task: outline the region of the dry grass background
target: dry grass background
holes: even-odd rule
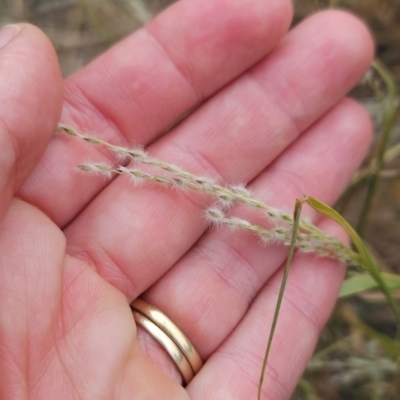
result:
[[[381,399],[390,400],[400,399],[400,379],[397,365],[383,348],[382,342],[370,328],[391,336],[395,329],[394,319],[380,294],[372,292],[360,295],[350,300],[339,302],[336,312],[324,332],[317,350],[293,398],[297,400]],[[37,25],[47,33],[57,50],[64,76],[82,67],[116,41],[139,27],[174,0],[0,0],[0,23],[27,21]],[[400,83],[400,0],[294,0],[296,10],[295,24],[319,8],[337,5],[352,11],[366,21],[376,37],[377,55],[390,70],[398,87]],[[365,238],[384,270],[400,274],[400,156],[384,167],[394,175],[386,179],[381,179],[375,200],[369,214]],[[378,142],[382,115],[382,103],[366,83],[360,85],[351,93],[368,108],[376,126],[376,139]],[[365,194],[365,185],[348,192],[338,206],[352,223],[356,223]],[[400,123],[393,130],[390,144],[391,148],[400,142]],[[369,158],[373,157],[376,150],[372,148]]]

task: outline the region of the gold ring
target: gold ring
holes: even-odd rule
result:
[[[133,316],[137,324],[141,326],[154,337],[155,340],[164,348],[176,365],[183,379],[184,384],[187,385],[191,381],[194,376],[194,373],[189,363],[180,350],[169,336],[167,335],[157,326],[142,314],[132,309]]]
[[[193,375],[189,380],[184,377],[186,384],[192,379],[195,374],[199,372],[203,364],[199,354],[189,340],[169,318],[156,307],[147,303],[143,300],[138,298],[131,305],[132,310],[136,311],[136,315],[140,314],[160,330],[157,331],[151,326],[152,332],[147,326],[143,326],[166,350],[177,365],[183,377],[182,371],[169,351],[162,344],[159,339],[161,337],[160,332],[167,336],[179,350],[188,363],[192,371]],[[140,325],[142,324],[138,321],[137,321]]]

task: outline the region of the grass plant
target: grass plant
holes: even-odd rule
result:
[[[156,172],[148,172],[137,167],[133,168],[128,168],[122,165],[116,167],[102,163],[87,163],[77,167],[81,170],[87,172],[124,175],[128,175],[137,180],[146,180],[161,184],[165,184],[180,189],[189,189],[207,194],[215,197],[217,203],[205,211],[210,221],[216,224],[224,223],[230,226],[241,228],[254,232],[263,240],[273,240],[288,245],[292,242],[292,234],[293,218],[284,211],[270,206],[252,196],[249,190],[241,186],[223,186],[208,178],[197,176],[174,165],[149,156],[142,149],[130,149],[114,145],[95,137],[82,134],[70,127],[60,124],[57,129],[69,135],[82,139],[91,144],[104,146],[114,152],[116,156],[128,156],[136,162],[155,168]],[[299,220],[299,231],[297,235],[296,246],[303,251],[313,252],[319,255],[333,258],[357,266],[363,266],[360,256],[335,238],[322,231],[311,223],[305,220]],[[225,210],[231,207],[234,203],[240,203],[258,209],[278,225],[270,229],[252,224],[248,221],[240,218],[225,215]],[[160,170],[167,173],[162,174]]]

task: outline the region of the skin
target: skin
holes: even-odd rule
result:
[[[224,183],[248,183],[254,195],[269,204],[291,211],[295,199],[305,193],[333,204],[368,151],[372,131],[368,116],[357,103],[344,97],[368,69],[373,55],[373,43],[367,28],[353,16],[337,10],[315,14],[287,34],[292,15],[291,2],[284,0],[196,0],[179,2],[63,83],[54,49],[42,32],[29,25],[21,25],[21,31],[0,50],[0,145],[1,151],[0,186],[0,357],[0,399],[254,399],[287,249],[275,244],[261,245],[253,234],[220,228],[207,231],[202,210],[213,201],[196,193],[176,191],[150,184],[134,187],[127,177],[97,177],[79,173],[75,167],[85,161],[104,161],[113,157],[110,153],[79,140],[53,134],[58,120],[117,144],[148,146],[149,154]],[[333,306],[345,268],[332,260],[297,254],[289,278],[263,389],[263,399],[288,399],[304,369]],[[139,295],[160,308],[185,332],[207,363],[186,389],[182,387],[175,367],[147,334],[136,327],[128,304]],[[346,237],[334,224],[305,209],[305,214],[321,227],[345,241]],[[261,217],[249,209],[237,208],[234,213],[256,220]],[[160,134],[195,107],[190,115],[164,135]]]

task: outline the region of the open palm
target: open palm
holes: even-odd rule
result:
[[[192,172],[211,177],[223,183],[246,183],[265,203],[291,210],[295,198],[307,193],[331,204],[340,194],[367,150],[371,133],[370,121],[361,107],[344,96],[364,74],[372,60],[373,46],[367,29],[354,17],[339,11],[316,14],[288,33],[292,7],[287,0],[197,0],[180,2],[63,83],[52,47],[41,32],[28,24],[0,50],[1,219],[0,232],[0,399],[254,399],[287,248],[275,244],[263,246],[250,233],[220,229],[207,231],[202,211],[213,199],[190,192],[182,193],[153,185],[132,186],[126,177],[89,176],[78,172],[76,166],[86,161],[102,161],[112,158],[108,152],[87,143],[53,133],[58,120],[115,144],[148,146],[149,153]],[[264,387],[264,399],[287,399],[304,369],[334,303],[344,269],[332,261],[299,254],[289,280]],[[182,387],[175,366],[148,335],[136,327],[128,304],[140,295],[161,309],[186,333],[206,363],[186,389]],[[15,28],[7,28],[0,43],[11,37]],[[333,233],[335,228],[327,221],[318,222]],[[317,223],[317,215],[308,214]]]

